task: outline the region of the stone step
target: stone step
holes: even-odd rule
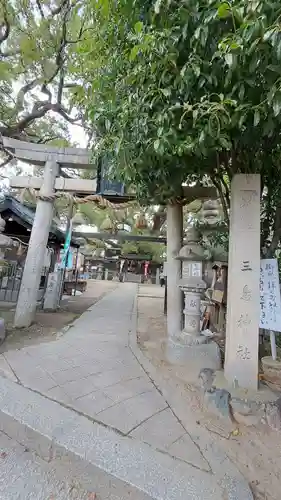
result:
[[[226,477],[224,481],[214,474],[203,471],[170,456],[134,439],[126,437],[103,424],[91,420],[8,379],[0,378],[0,429],[13,439],[33,451],[40,457],[54,466],[62,475],[71,476],[78,479],[81,486],[95,492],[98,498],[103,498],[105,490],[123,500],[196,500],[252,500],[252,494],[246,489],[242,495],[238,494],[234,479]]]

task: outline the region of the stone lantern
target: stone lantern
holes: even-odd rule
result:
[[[5,228],[6,223],[2,218],[0,214],[0,269],[2,272],[2,269],[5,265],[5,251],[13,247],[17,247],[18,243],[9,237],[5,235],[2,234]],[[5,322],[3,318],[0,318],[0,343],[2,343],[6,336]],[[2,286],[4,282],[3,278],[2,277]],[[8,280],[8,276],[4,279]],[[6,284],[7,286],[7,282],[6,280]]]
[[[0,261],[3,261],[5,254],[5,250],[9,249],[13,247],[17,247],[18,243],[14,241],[9,237],[3,234],[2,234],[5,228],[6,222],[2,218],[0,214]]]
[[[97,274],[96,279],[98,280],[102,280],[104,276],[104,267],[103,263],[99,263],[97,269]]]
[[[170,339],[167,345],[166,354],[167,360],[173,364],[185,365],[188,370],[188,376],[189,380],[196,380],[201,369],[206,368],[219,369],[221,365],[220,353],[217,344],[200,333],[200,315],[201,297],[203,297],[206,285],[202,278],[203,262],[206,258],[205,253],[200,243],[199,234],[195,228],[191,228],[188,232],[185,239],[185,244],[181,249],[177,257],[178,260],[182,261],[182,277],[178,284],[179,288],[184,292],[184,327],[177,337]]]
[[[206,284],[202,278],[202,269],[203,261],[205,258],[204,251],[199,242],[199,235],[195,228],[191,228],[188,232],[186,238],[187,242],[181,249],[177,258],[182,261],[182,278],[179,283],[180,288],[184,294],[184,328],[181,334],[181,338],[184,344],[189,345],[205,343],[205,337],[200,334],[200,310],[201,296],[206,288]]]
[[[206,225],[213,226],[221,222],[221,218],[220,214],[221,208],[219,202],[216,200],[207,200],[203,203],[202,210],[202,218]]]

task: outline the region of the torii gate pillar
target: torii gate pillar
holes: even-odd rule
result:
[[[27,327],[33,322],[35,316],[38,292],[49,234],[52,222],[55,188],[55,180],[58,173],[58,164],[52,160],[48,160],[45,165],[43,183],[41,187],[29,244],[28,251],[23,274],[22,281],[15,314],[14,326],[18,328]]]

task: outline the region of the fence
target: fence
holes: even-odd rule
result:
[[[7,262],[0,267],[0,301],[5,302],[10,302],[15,303],[17,302],[21,284],[22,280],[23,272],[24,267],[15,262]],[[46,287],[49,269],[44,267],[42,270],[38,295],[38,301],[42,301]]]

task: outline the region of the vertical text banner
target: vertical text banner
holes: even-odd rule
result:
[[[279,276],[277,259],[262,259],[260,269],[260,328],[281,332],[281,306],[280,293]]]
[[[69,250],[71,242],[72,232],[72,220],[71,218],[68,230],[66,235],[65,240],[64,246],[62,254],[61,265],[60,264],[61,269],[63,269],[67,267],[68,261]]]

